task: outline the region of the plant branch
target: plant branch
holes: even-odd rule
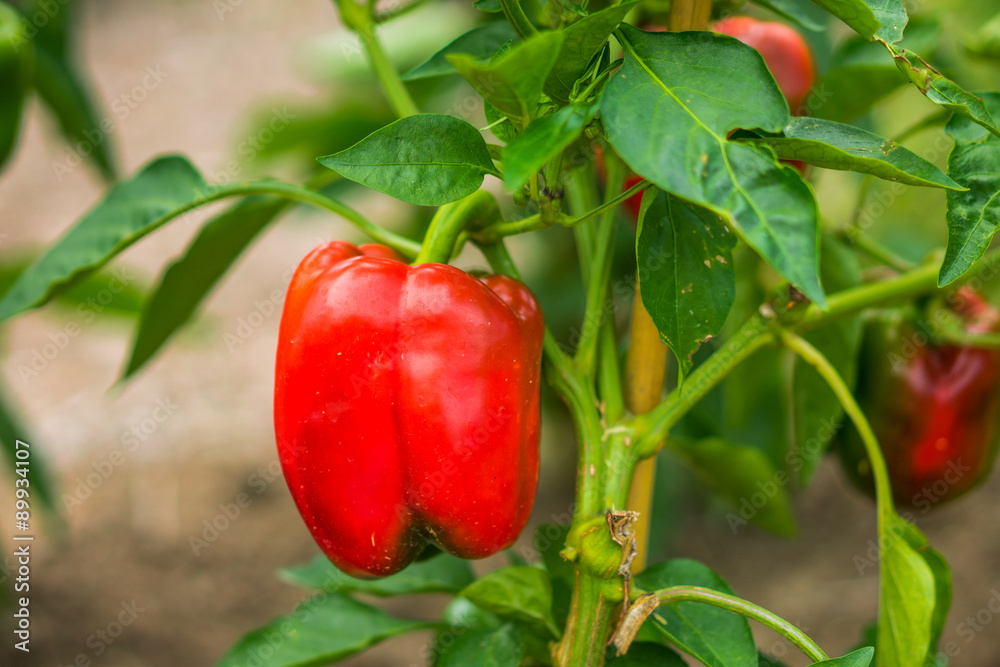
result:
[[[630,610],[630,616],[634,609],[642,618],[627,619],[626,624],[640,622],[655,610],[655,605],[643,604],[650,597],[657,597],[660,604],[672,604],[682,602],[699,602],[730,611],[756,621],[777,632],[786,638],[813,661],[821,661],[830,659],[823,650],[803,632],[790,623],[762,607],[732,595],[706,588],[691,586],[677,586],[660,590],[648,596],[643,596]],[[619,655],[625,651],[619,645]]]
[[[313,205],[341,216],[369,237],[394,249],[409,258],[415,257],[420,249],[420,244],[416,242],[378,227],[362,215],[343,204],[311,190],[299,186],[278,182],[255,182],[218,186],[194,203],[176,211],[177,215],[211,202],[235,196],[272,195]]]
[[[501,7],[505,17],[518,35],[522,40],[526,39],[537,33],[538,31],[526,16],[518,0],[500,0]]]
[[[891,513],[893,506],[888,469],[876,438],[867,419],[854,398],[850,389],[826,357],[805,339],[791,332],[782,330],[779,334],[781,342],[796,353],[800,358],[814,368],[823,378],[834,393],[858,432],[865,447],[871,467],[875,483],[879,509],[880,524],[887,511]]]
[[[462,232],[466,230],[485,226],[500,218],[500,213],[493,195],[485,190],[479,190],[460,200],[440,207],[435,213],[415,261],[418,264],[433,262],[448,263],[458,248]]]

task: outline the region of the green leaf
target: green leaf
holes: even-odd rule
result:
[[[852,121],[864,114],[878,101],[907,83],[907,78],[897,69],[881,44],[856,36],[847,40],[837,48],[831,57],[829,68],[814,85],[808,99],[808,116],[841,122]],[[902,43],[906,48],[923,53],[931,53],[937,50],[942,32],[939,22],[927,19],[919,20],[913,19],[907,27],[906,36]]]
[[[692,356],[704,341],[718,334],[726,320],[735,296],[735,276],[732,253],[736,238],[714,213],[687,203],[662,191],[644,197],[637,236],[637,263],[646,270],[640,274],[642,301],[664,339],[676,356],[682,373],[686,374],[692,366]]]
[[[622,656],[617,656],[612,649],[609,649],[608,657],[605,663],[605,667],[686,667],[687,663],[677,653],[663,645],[650,642],[634,642],[629,648],[626,654]]]
[[[356,579],[340,571],[322,554],[309,563],[279,571],[281,578],[290,583],[306,588],[335,592],[357,592],[380,596],[393,596],[423,593],[457,593],[473,582],[474,577],[468,561],[443,553],[427,560],[416,562],[397,574],[382,578],[370,580]]]
[[[915,53],[907,49],[894,52],[894,63],[929,100],[954,113],[968,118],[1000,137],[1000,128],[996,127],[996,122],[984,103],[983,99],[965,90],[935,70]]]
[[[202,177],[187,160],[179,156],[166,156],[154,160],[135,176],[117,185],[38,260],[20,275],[17,281],[0,302],[0,321],[31,308],[39,306],[66,289],[76,280],[99,268],[117,254],[180,213],[182,209],[196,202],[209,191]]]
[[[603,48],[611,34],[625,18],[626,14],[636,6],[637,1],[623,3],[594,12],[563,29],[563,42],[558,58],[545,83],[545,89],[554,99],[565,102],[569,100],[576,81],[585,73],[592,59]]]
[[[56,305],[71,309],[87,323],[98,317],[110,316],[129,319],[138,318],[142,310],[146,289],[135,269],[120,265],[109,271],[99,271],[88,274],[85,278],[74,283],[53,300]],[[18,277],[37,258],[32,254],[19,254],[12,257],[4,257],[0,262],[0,298],[4,295],[16,281]]]
[[[59,511],[55,503],[58,490],[41,447],[20,421],[15,407],[8,400],[5,394],[6,388],[0,383],[0,443],[14,480],[28,479],[27,489],[30,496],[29,502],[34,503],[58,516]],[[28,444],[27,450],[30,454],[26,477],[22,478],[16,471],[23,468],[16,468],[16,461],[21,460],[17,457],[18,439]],[[13,503],[14,490],[10,490],[11,498]],[[15,488],[13,480],[10,484],[10,489]]]
[[[904,0],[864,0],[882,26],[876,34],[877,39],[888,44],[895,44],[902,39],[904,29],[907,25],[908,17],[905,6]]]
[[[798,472],[800,481],[804,484],[809,480],[838,431],[843,413],[842,405],[821,375],[811,366],[796,357],[793,381],[792,401],[796,452],[792,469]],[[857,315],[836,320],[804,335],[831,363],[850,388],[854,386],[857,370],[858,351],[861,341],[862,321]],[[860,267],[854,253],[833,236],[824,236],[822,244],[822,276],[824,285],[833,293],[859,285],[862,279]]]
[[[491,60],[481,60],[465,54],[448,54],[447,59],[482,96],[504,114],[511,118],[530,117],[538,104],[546,78],[556,61],[562,42],[562,32],[542,32],[514,46],[507,52]]]
[[[404,201],[419,205],[437,206],[456,201],[478,190],[486,174],[497,174],[482,136],[477,129],[465,121],[450,115],[422,114],[404,118],[378,130],[350,148],[335,154],[318,158],[321,164],[356,182]]]
[[[522,132],[510,141],[503,154],[504,182],[506,188],[510,193],[520,188],[536,175],[544,165],[577,139],[594,116],[597,110],[597,106],[580,107],[571,104],[554,113],[536,119]]]
[[[169,266],[146,304],[133,341],[131,353],[122,378],[127,379],[143,366],[159,351],[175,332],[188,322],[198,307],[221,278],[262,230],[291,205],[289,201],[265,197],[252,197],[241,201],[205,224],[188,247],[184,255]]]
[[[869,667],[874,656],[874,648],[867,647],[855,651],[845,656],[813,663],[813,667]]]
[[[28,16],[40,12],[47,18],[44,24],[40,24],[35,40],[33,85],[42,100],[55,116],[61,131],[77,157],[91,160],[106,180],[112,181],[117,178],[111,135],[117,122],[111,117],[99,117],[88,85],[75,67],[79,59],[71,45],[73,3],[59,3],[52,5],[38,1],[30,4],[27,10]],[[74,166],[57,160],[52,167],[58,178]],[[88,147],[88,151],[79,150],[81,145]]]
[[[877,641],[880,665],[895,667],[923,667],[933,631],[936,602],[934,573],[928,563],[916,550],[914,544],[926,546],[926,538],[914,527],[893,512],[881,532],[879,617]]]
[[[319,667],[352,655],[388,638],[402,634],[434,627],[434,623],[397,619],[389,616],[379,609],[340,594],[321,594],[306,601],[290,615],[275,618],[268,624],[247,634],[222,658],[216,667],[245,667],[251,664],[263,667]]]
[[[484,101],[484,114],[489,124],[489,130],[502,142],[509,145],[517,135],[518,131],[509,119],[492,105],[488,101]]]
[[[825,120],[797,117],[791,119],[784,130],[784,137],[752,139],[753,144],[770,146],[781,159],[798,160],[824,168],[865,173],[887,180],[900,182],[908,185],[936,187],[961,191],[961,186],[939,170],[936,166],[896,143],[860,128]]]
[[[502,7],[499,0],[475,0],[473,4],[475,8],[482,12],[491,13],[498,13],[502,11]]]
[[[951,572],[949,564],[942,554],[928,546],[918,550],[918,554],[924,559],[931,571],[935,581],[935,598],[934,611],[931,623],[931,634],[928,646],[928,660],[933,657],[944,629],[953,596]]]
[[[493,21],[472,29],[454,40],[427,60],[403,76],[403,80],[417,80],[458,73],[454,66],[449,62],[447,56],[451,54],[465,54],[477,59],[489,60],[509,42],[518,42],[518,35],[506,21]]]
[[[487,667],[518,667],[524,655],[525,648],[521,630],[509,622],[496,629],[471,629],[457,635],[454,641],[441,650],[435,662],[435,667],[465,667],[471,665]]]
[[[602,99],[603,123],[612,143],[631,168],[664,190],[724,217],[740,236],[775,268],[814,302],[826,304],[818,275],[818,229],[816,204],[811,191],[794,169],[779,167],[770,153],[725,140],[728,133],[737,128],[755,128],[776,133],[788,123],[788,107],[758,52],[731,37],[704,32],[646,33],[623,24],[624,65],[609,81]]]
[[[658,637],[696,658],[709,667],[745,667],[756,663],[757,652],[748,622],[744,617],[707,604],[695,602],[680,602],[658,607],[655,613],[639,633],[640,638]],[[697,586],[731,594],[731,590],[724,580],[703,564],[687,559],[677,559],[652,565],[634,577],[637,587],[647,591],[656,591],[675,586]]]
[[[884,9],[876,12],[875,5],[902,5],[900,0],[849,0],[812,0],[812,2],[841,20],[865,38],[871,38],[882,29],[878,14],[885,14]],[[903,26],[899,26],[899,30],[902,30]]]
[[[7,3],[0,2],[0,90],[4,91],[0,99],[0,169],[4,165],[13,150],[19,134],[20,123],[25,97],[30,88],[32,57],[32,43],[27,35],[19,13]]]
[[[1000,160],[1000,139],[969,119],[955,115],[948,123],[945,130],[956,140],[948,161],[949,174],[968,190],[964,192],[948,192],[947,199],[948,244],[938,281],[941,286],[952,283],[973,266],[987,250],[1000,226],[1000,173],[996,170]],[[1000,93],[986,93],[983,98],[989,109],[1000,114]]]
[[[555,637],[559,637],[559,630],[555,625],[552,613],[552,589],[545,571],[533,567],[511,566],[490,573],[467,586],[460,594],[470,600],[480,608],[506,618],[525,622],[540,630],[546,630]]]
[[[789,476],[785,471],[776,469],[764,452],[756,448],[735,444],[719,438],[692,440],[685,438],[673,437],[667,439],[666,447],[682,459],[713,492],[727,499],[740,514],[727,513],[727,522],[733,531],[749,521],[779,535],[792,537],[797,531],[788,492]]]

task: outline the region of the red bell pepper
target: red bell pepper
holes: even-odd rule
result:
[[[1000,350],[953,345],[934,346],[901,312],[889,311],[875,318],[866,328],[864,348],[860,359],[857,399],[869,419],[886,461],[893,493],[897,503],[926,511],[938,503],[956,498],[981,482],[990,472],[1000,444],[1000,425],[996,419],[1000,402]],[[849,424],[839,447],[847,478],[869,493],[873,491],[870,465],[857,432]],[[963,289],[953,307],[964,319],[968,333],[994,332],[998,319],[996,311],[970,290]]]
[[[452,266],[437,264],[408,265],[390,249],[377,245],[357,246],[337,241],[319,246],[303,259],[290,283],[281,322],[276,365],[274,416],[280,462],[295,502],[315,540],[334,564],[353,576],[385,576],[405,568],[430,540],[454,555],[479,559],[511,545],[525,526],[532,507],[537,480],[539,435],[539,382],[543,324],[540,308],[528,288],[507,276],[474,277]]]

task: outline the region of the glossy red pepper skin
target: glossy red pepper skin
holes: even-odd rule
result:
[[[806,115],[804,103],[815,78],[815,69],[811,49],[801,35],[792,28],[782,23],[761,21],[751,17],[737,16],[719,20],[712,25],[710,30],[731,36],[752,47],[760,53],[786,99],[793,114]]]
[[[937,504],[958,497],[984,480],[991,470],[1000,442],[997,413],[1000,408],[1000,350],[949,345],[933,346],[897,311],[880,316],[866,327],[865,340],[860,361],[857,400],[867,416],[886,460],[894,498],[900,505],[926,511]],[[874,487],[869,463],[858,433],[848,424],[839,448],[847,478],[871,495]]]
[[[482,558],[511,545],[528,522],[537,483],[539,434],[539,381],[543,323],[538,303],[525,285],[505,276],[474,277],[454,267],[438,264],[408,265],[384,246],[360,246],[335,241],[318,247],[302,260],[290,283],[280,328],[276,367],[274,417],[280,461],[293,497],[312,535],[327,556],[345,572],[359,577],[384,576],[400,571],[416,557],[429,540],[461,558]]]

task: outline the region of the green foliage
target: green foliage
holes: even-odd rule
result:
[[[722,609],[697,602],[681,602],[658,607],[653,617],[643,626],[638,638],[662,642],[682,650],[709,667],[743,667],[756,661],[757,652],[749,625],[745,618]],[[650,566],[634,578],[636,586],[649,591],[657,591],[674,586],[695,586],[731,594],[731,590],[722,578],[701,563],[685,559],[677,559]]]
[[[460,594],[482,609],[502,617],[527,623],[540,632],[548,631],[557,638],[560,634],[552,616],[552,587],[544,571],[532,567],[512,566],[490,573],[467,586]]]
[[[783,132],[784,138],[765,138],[752,140],[753,144],[769,146],[779,158],[800,161],[829,169],[853,171],[915,186],[927,186],[958,190],[963,188],[935,166],[897,143],[860,128],[824,120],[797,117],[791,119]]]
[[[19,133],[22,106],[29,89],[32,63],[32,44],[21,23],[21,18],[18,12],[8,4],[0,2],[0,88],[5,92],[0,99],[0,169],[5,164],[13,149]]]
[[[544,165],[558,156],[581,135],[585,127],[593,118],[597,110],[594,105],[583,107],[569,105],[551,114],[536,119],[522,132],[511,140],[503,153],[504,181],[507,190],[512,192],[520,188],[534,178]]]
[[[943,286],[954,282],[974,265],[986,251],[1000,226],[1000,201],[996,196],[1000,186],[1000,177],[995,168],[1000,158],[1000,139],[969,119],[956,114],[945,129],[956,140],[948,161],[949,174],[967,190],[948,193],[948,244],[938,283]],[[1000,93],[988,93],[983,96],[984,105],[1000,114]]]
[[[563,38],[560,32],[545,32],[520,43],[490,60],[481,60],[466,54],[450,54],[447,59],[483,98],[504,114],[513,119],[527,119],[533,115],[538,105],[544,84],[558,57]]]
[[[754,127],[776,133],[787,124],[788,108],[758,53],[734,39],[697,32],[650,34],[624,26],[625,61],[620,72],[607,85],[602,102],[603,121],[610,140],[631,168],[668,192],[719,214],[749,245],[809,297],[822,305],[824,298],[818,275],[818,231],[815,202],[809,189],[794,170],[780,167],[770,154],[726,139],[728,133],[741,127]]]
[[[446,593],[457,594],[473,582],[474,577],[468,562],[447,554],[439,554],[429,559],[415,563],[397,574],[379,579],[367,580],[357,579],[340,571],[325,556],[319,555],[309,563],[280,571],[282,578],[288,582],[302,587],[334,593],[363,593],[383,597],[424,593]]]
[[[471,124],[452,116],[435,114],[421,114],[399,120],[377,131],[350,148],[335,154],[319,158],[320,163],[354,181],[407,202],[420,205],[441,205],[458,200],[478,190],[486,174],[496,172],[482,136]]]
[[[636,247],[643,302],[662,336],[676,356],[682,373],[687,373],[692,365],[692,356],[703,342],[718,334],[725,322],[735,296],[735,276],[732,253],[736,239],[727,227],[719,224],[718,216],[706,209],[689,204],[664,192],[652,189],[644,198]]]
[[[268,624],[247,634],[217,663],[217,667],[244,667],[249,664],[256,664],[262,667],[319,667],[352,655],[386,639],[400,634],[435,627],[432,623],[396,619],[374,607],[360,602],[346,595],[324,593],[305,601],[292,614],[275,618]]]
[[[154,160],[133,178],[118,185],[43,256],[22,273],[0,302],[0,321],[33,307],[39,306],[104,264],[121,251],[197,202],[207,189],[204,180],[185,158],[169,156]]]

